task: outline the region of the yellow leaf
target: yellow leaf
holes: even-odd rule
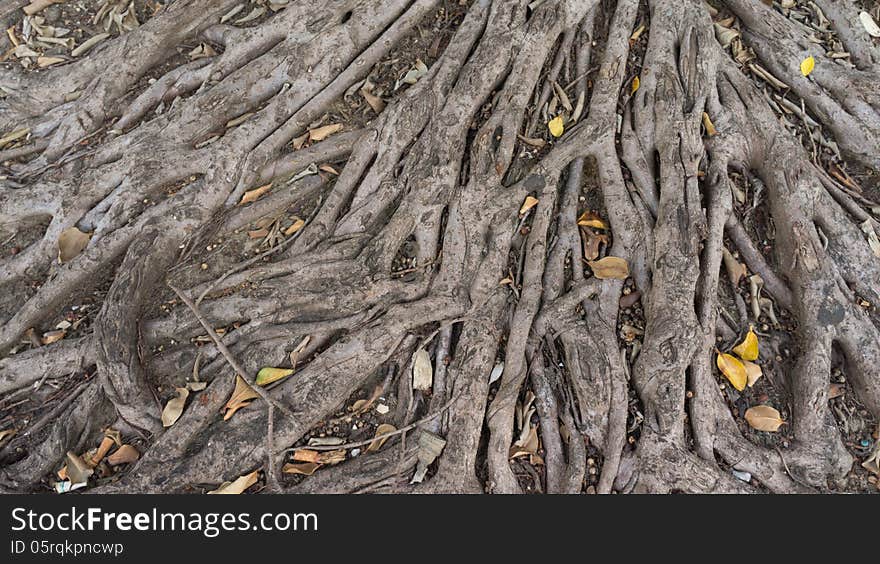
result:
[[[305,225],[305,221],[302,219],[297,217],[292,225],[287,228],[284,232],[284,236],[288,236],[292,235],[298,231]]]
[[[628,264],[626,260],[618,257],[608,256],[596,261],[588,261],[588,264],[592,270],[594,276],[599,279],[625,279],[629,276]]]
[[[246,191],[240,200],[239,205],[241,205],[252,202],[258,199],[270,189],[272,185],[272,182],[249,191]]]
[[[749,387],[752,387],[762,375],[762,368],[758,365],[752,362],[743,359],[742,363],[746,371],[747,377],[747,382]]]
[[[231,483],[227,482],[223,483],[218,489],[206,493],[209,494],[230,494],[234,495],[241,494],[251,486],[257,482],[258,478],[259,470],[255,470],[255,471],[240,477]]]
[[[260,368],[255,380],[256,385],[264,386],[288,376],[294,373],[294,369],[288,369],[268,367]]]
[[[366,452],[373,452],[379,450],[384,444],[388,440],[388,436],[381,437],[397,430],[393,425],[387,424],[382,424],[377,427],[375,434],[376,440],[373,440],[366,449]]]
[[[259,394],[253,390],[250,386],[240,375],[236,375],[236,386],[230,398],[225,406],[225,413],[223,419],[228,420],[238,410],[247,406],[249,402],[259,397]]]
[[[590,227],[603,230],[608,230],[609,228],[608,224],[596,214],[590,211],[586,211],[577,219],[577,225],[581,226]]]
[[[633,80],[631,86],[631,95],[635,94],[635,92],[639,89],[640,85],[640,80],[638,76],[635,76]]]
[[[757,359],[759,355],[758,340],[751,326],[750,329],[743,341],[735,347],[733,348],[733,352],[738,355],[742,359],[748,361],[753,361]]]
[[[539,200],[531,196],[527,196],[524,201],[520,209],[519,214],[523,215],[538,204]]]
[[[801,62],[800,67],[802,73],[804,77],[808,76],[814,69],[815,65],[815,60],[813,56],[809,56]]]
[[[717,131],[712,122],[709,115],[705,112],[703,112],[702,117],[704,126],[706,130],[708,136],[711,137],[717,134]]]
[[[177,395],[178,396],[168,401],[161,415],[161,419],[164,427],[169,427],[175,423],[182,414],[189,391],[187,388],[176,388]]]
[[[741,391],[746,387],[748,380],[748,376],[745,368],[741,361],[729,354],[719,353],[716,359],[716,365],[722,373],[730,382],[736,390]]]
[[[548,122],[548,128],[552,136],[559,137],[563,134],[564,130],[564,122],[563,118],[560,114]]]
[[[781,417],[780,413],[775,409],[769,406],[763,405],[750,408],[745,412],[744,416],[749,425],[756,430],[771,432],[776,432],[785,422]]]
[[[61,232],[58,239],[59,257],[59,261],[62,263],[70,261],[84,250],[88,244],[90,239],[90,234],[81,231],[75,227],[69,227]]]

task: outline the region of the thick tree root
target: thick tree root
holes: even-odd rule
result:
[[[217,23],[234,2],[172,2],[166,12],[63,69],[35,74],[4,68],[0,134],[23,122],[34,131],[33,144],[3,150],[0,224],[20,249],[0,259],[0,284],[11,298],[0,300],[0,409],[22,396],[49,397],[50,419],[31,418],[0,451],[1,486],[8,491],[35,490],[60,468],[66,451],[85,452],[110,425],[143,447],[141,460],[90,490],[109,492],[199,491],[262,467],[268,490],[298,493],[437,492],[802,492],[837,488],[854,463],[828,401],[832,373],[845,372],[851,393],[873,419],[880,418],[880,259],[869,245],[868,229],[880,230],[868,193],[857,195],[823,172],[775,115],[761,92],[718,42],[710,13],[696,0],[541,1],[476,1],[456,15],[456,28],[418,82],[403,88],[377,118],[291,153],[289,143],[314,127],[408,36],[439,19],[439,1],[332,1],[318,16],[308,3],[295,3],[250,28]],[[724,0],[715,8],[736,16],[743,38],[767,69],[790,86],[856,165],[880,165],[878,101],[867,77],[877,65],[876,47],[859,40],[843,7],[821,1],[831,26],[852,51],[854,67],[820,65],[807,80],[797,65],[808,52],[803,30],[765,4]],[[304,478],[277,477],[289,451],[366,413],[379,398],[391,406],[382,420],[404,430],[379,449],[348,450],[347,460]],[[760,351],[768,399],[787,416],[779,441],[756,435],[743,421],[741,406],[761,403],[754,390],[733,394],[715,368],[717,349],[728,350],[750,327],[763,325]],[[231,364],[248,374],[293,362],[297,371],[227,420],[221,416],[235,384]],[[100,302],[82,335],[43,345],[40,338],[63,310],[98,290]],[[772,256],[734,194],[742,177],[759,187],[775,232]],[[138,87],[183,41],[210,40],[221,54],[177,65]],[[161,425],[162,405],[190,374],[207,383],[171,427]],[[760,281],[748,303],[722,271],[735,252]],[[64,263],[58,261],[58,237],[73,226],[92,235],[82,252]],[[413,389],[414,354],[422,348],[432,357],[432,389]],[[220,242],[246,250],[214,272],[204,257]],[[593,259],[605,255],[626,261],[626,276],[604,276]],[[134,53],[118,76],[98,72],[122,52]],[[45,380],[73,384],[67,401],[46,394]],[[446,441],[436,462],[425,460],[424,437]],[[568,120],[560,137],[546,132],[546,121],[563,112]],[[246,192],[271,182],[271,191],[246,206],[240,203]],[[281,225],[294,207],[303,221],[294,230]],[[206,323],[222,336],[222,347],[204,337]],[[584,226],[584,211],[598,211],[599,223]],[[194,301],[181,306],[169,284]]]

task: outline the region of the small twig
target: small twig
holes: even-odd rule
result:
[[[254,380],[250,378],[228,349],[222,342],[216,332],[200,313],[195,303],[180,290],[170,283],[167,284],[183,302],[187,305],[201,325],[205,329],[217,348],[236,373],[244,379],[258,395],[268,403],[277,408],[290,417],[295,419],[295,415],[291,409],[271,397],[262,387],[255,384]]]
[[[380,435],[374,437],[366,440],[338,445],[318,446],[306,446],[292,447],[285,450],[285,452],[291,452],[301,450],[308,450],[325,451],[347,449],[355,448],[371,444],[375,441],[389,438],[406,433],[416,427],[441,415],[452,406],[459,396],[455,396],[434,413],[394,431]]]
[[[267,427],[266,447],[267,451],[267,465],[265,470],[268,490],[272,493],[277,493],[281,491],[276,470],[274,442],[274,407],[272,403],[267,404],[267,416],[268,420]]]

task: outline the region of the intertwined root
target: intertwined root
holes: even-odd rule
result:
[[[285,147],[368,74],[408,32],[429,21],[440,2],[331,2],[319,15],[300,2],[245,30],[214,23],[233,3],[173,2],[172,9],[62,72],[23,76],[6,69],[15,86],[5,100],[0,125],[30,119],[39,155],[8,166],[12,183],[0,193],[4,225],[52,217],[40,238],[0,265],[5,284],[20,296],[0,329],[0,391],[12,392],[41,378],[87,373],[69,399],[51,405],[50,417],[27,428],[4,448],[6,488],[26,489],[57,469],[65,451],[85,451],[104,427],[114,425],[149,446],[139,462],[100,491],[177,491],[226,480],[263,466],[271,488],[284,452],[339,413],[361,389],[393,399],[388,421],[413,430],[393,438],[382,448],[285,487],[292,491],[579,492],[592,483],[597,491],[801,491],[833,485],[853,465],[827,401],[831,373],[842,364],[853,392],[875,419],[880,413],[880,334],[875,304],[880,303],[880,261],[866,241],[864,225],[878,227],[874,216],[813,164],[750,80],[717,42],[710,14],[695,2],[619,0],[611,10],[590,1],[548,0],[530,9],[522,2],[474,1],[426,75],[404,91],[370,124],[289,154]],[[735,14],[763,65],[787,82],[855,162],[876,166],[877,101],[859,87],[865,68],[816,70],[815,82],[786,72],[803,48],[787,21],[765,5],[729,0],[722,7]],[[732,344],[763,312],[718,315],[741,296],[726,287],[721,262],[733,247],[765,284],[755,297],[786,316],[791,332],[767,331],[761,358],[789,346],[793,357],[766,363],[768,384],[789,419],[791,444],[753,441],[714,369],[715,350]],[[313,202],[304,227],[259,256],[208,276],[199,266],[212,241],[303,201]],[[205,344],[198,315],[226,331],[222,341],[246,373],[281,364],[299,344],[297,372],[269,392],[282,410],[269,414],[260,400],[224,422],[219,415],[233,389],[228,356]],[[21,350],[21,337],[112,271],[90,333],[31,350]],[[763,187],[775,231],[774,257],[765,256],[745,228],[731,192],[742,176]],[[630,280],[597,278],[583,263],[585,241],[577,220],[585,208],[598,209],[607,220],[605,254],[626,260]],[[175,67],[120,107],[111,104],[183,39],[200,35],[225,49],[219,55]],[[194,367],[208,384],[171,428],[161,427],[157,384],[181,381]],[[420,432],[442,436],[446,447],[422,484],[408,484],[419,459]],[[59,233],[73,226],[94,234],[84,252],[66,264],[54,262]],[[433,354],[434,378],[430,393],[411,389],[412,357],[420,347]],[[95,74],[102,60],[133,44],[142,46],[117,82]],[[74,103],[28,97],[28,84],[51,82],[87,94]],[[278,182],[313,163],[348,156],[337,177]],[[547,120],[563,95],[568,101],[566,130],[558,140],[543,131]],[[536,423],[544,460],[510,457]],[[81,138],[112,122],[116,131],[86,152],[74,150]],[[244,192],[274,179],[276,189],[248,207],[238,205]],[[196,300],[195,310],[172,301],[165,279]],[[873,65],[871,46],[858,45],[859,65]],[[23,299],[22,282],[31,276],[45,281]],[[753,475],[751,485],[734,477],[730,468]],[[146,117],[161,102],[172,108],[158,117]],[[642,330],[627,335],[632,310]],[[789,30],[767,41],[766,26]],[[248,120],[227,129],[225,123],[252,112]],[[518,214],[527,195],[539,204]],[[522,418],[532,397],[535,416]],[[870,142],[851,145],[855,132]]]

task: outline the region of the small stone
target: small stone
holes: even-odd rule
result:
[[[689,399],[693,398],[694,396],[694,395],[693,391],[688,390],[686,393],[686,397]]]
[[[207,270],[208,268],[208,264],[206,263],[202,263],[200,266],[201,269],[203,270]]]
[[[383,404],[380,404],[376,406],[376,410],[378,413],[383,415],[389,413],[390,409],[387,405]]]
[[[629,436],[628,439],[628,443],[631,444],[635,444],[636,441],[635,437],[631,436]]]

